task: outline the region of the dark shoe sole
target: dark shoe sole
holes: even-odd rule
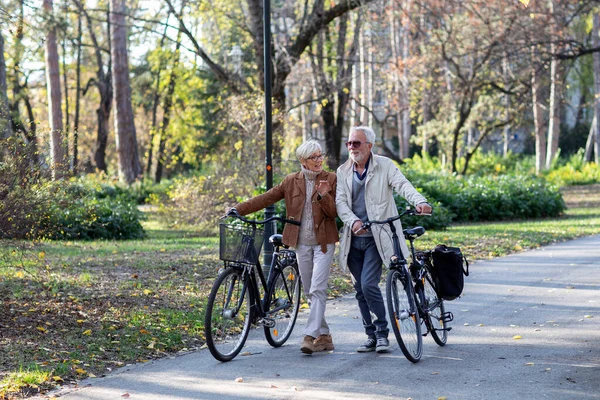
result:
[[[300,349],[302,353],[307,354],[309,355],[313,353],[313,350],[307,347],[301,347],[301,349]]]

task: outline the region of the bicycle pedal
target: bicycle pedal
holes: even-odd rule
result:
[[[450,312],[445,312],[441,317],[441,321],[445,323],[453,321],[454,318],[452,313]]]
[[[274,319],[270,318],[262,318],[257,321],[257,324],[268,328],[272,328],[274,327],[276,323]]]

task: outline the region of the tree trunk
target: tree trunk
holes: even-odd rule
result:
[[[111,56],[113,68],[113,82],[115,117],[115,129],[116,145],[119,163],[119,177],[121,181],[130,184],[140,177],[142,171],[139,159],[135,126],[131,98],[131,90],[129,78],[127,43],[127,28],[125,20],[125,9],[124,0],[110,0],[111,9],[110,20],[111,25],[110,34],[112,43],[111,50]]]
[[[594,125],[595,132],[594,137],[593,146],[595,154],[595,160],[596,164],[600,164],[600,122],[599,124],[600,116],[600,53],[596,52],[593,55],[594,90],[595,94],[594,99],[594,114],[596,117],[596,122]],[[600,15],[596,12],[593,16],[592,47],[600,47]]]
[[[82,19],[81,10],[78,13],[78,32],[76,76],[76,89],[75,110],[73,136],[73,154],[71,170],[74,176],[77,176],[78,170],[77,171],[78,161],[78,141],[79,127],[80,107],[81,85],[81,62],[82,40]]]
[[[68,82],[66,60],[66,38],[63,38],[61,45],[62,52],[63,76],[64,93],[65,101],[65,112],[64,135],[64,144],[65,160],[66,164],[65,166],[65,170],[69,170],[70,161],[69,152],[69,130],[70,124],[69,111],[70,113],[69,101]]]
[[[180,58],[181,34],[181,29],[178,32],[174,56],[174,60],[169,80],[167,93],[164,98],[163,111],[163,120],[158,133],[159,139],[159,144],[156,155],[156,166],[154,176],[154,181],[158,184],[162,178],[165,146],[166,142],[166,133],[169,126],[176,81]]]
[[[112,107],[113,99],[112,74],[112,65],[110,55],[108,58],[108,65],[105,67],[102,55],[102,49],[98,42],[92,20],[80,1],[74,0],[80,12],[85,16],[89,32],[94,48],[97,66],[96,74],[96,78],[89,81],[82,93],[85,96],[91,84],[97,87],[100,97],[100,104],[96,111],[97,117],[97,136],[91,156],[95,168],[100,171],[107,171],[106,156],[106,149],[108,140],[110,111]],[[108,41],[109,53],[112,49],[110,34],[111,29],[110,18],[110,10],[107,8],[107,23]]]
[[[593,158],[594,150],[595,137],[596,125],[596,116],[594,113],[594,115],[586,142],[584,157],[584,161],[587,162],[591,162]]]
[[[510,124],[506,124],[503,129],[503,157],[507,157],[509,152],[510,134],[511,128]],[[505,51],[502,62],[502,69],[504,81],[504,86],[506,90],[509,82],[509,65],[508,56]],[[508,120],[510,119],[510,112],[511,100],[509,94],[505,94],[504,97],[505,119]]]
[[[12,136],[12,130],[10,112],[8,101],[7,91],[6,70],[6,65],[4,55],[4,39],[0,31],[0,139],[6,138]]]
[[[63,177],[66,165],[62,134],[63,130],[61,101],[60,74],[58,52],[56,38],[56,28],[48,25],[46,34],[45,49],[46,76],[48,97],[48,108],[50,132],[51,166],[53,179],[59,179]],[[52,0],[43,0],[43,8],[49,17],[53,14],[53,7]]]
[[[540,93],[540,74],[537,68],[536,61],[536,52],[534,47],[532,45],[531,52],[531,62],[532,67],[531,76],[532,99],[535,135],[536,173],[540,173],[545,166],[546,146],[546,133],[543,126],[543,111],[539,91]]]
[[[560,66],[559,62],[556,58],[552,58],[550,65],[550,84],[549,113],[546,156],[545,165],[545,169],[550,169],[552,163],[556,155],[558,150],[560,127],[560,96],[562,84],[560,74]],[[552,32],[550,47],[550,53],[555,54],[556,50],[555,37],[554,32]],[[554,0],[548,0],[550,14],[554,16]],[[557,20],[553,18],[553,24]]]
[[[162,69],[164,68],[163,57],[161,56],[157,73],[155,79],[156,78],[153,98],[152,117],[152,125],[150,129],[150,134],[148,148],[148,154],[146,168],[146,174],[150,175],[153,162],[154,137],[158,129],[157,124],[157,113],[160,100],[160,82]],[[162,50],[167,34],[169,23],[170,12],[167,16],[167,18],[162,36],[160,42],[160,47]]]
[[[400,150],[399,159],[409,158],[410,154],[411,119],[410,118],[410,84],[409,77],[408,60],[410,56],[410,18],[409,11],[411,4],[411,0],[405,0],[402,10],[403,15],[401,24],[402,40],[402,71],[400,79],[401,83],[400,91],[401,122],[402,126],[401,133],[399,137]]]

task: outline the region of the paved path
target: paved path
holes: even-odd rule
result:
[[[302,329],[306,316],[302,316],[288,344],[278,349],[270,348],[259,330],[253,332],[244,351],[253,355],[239,356],[229,364],[215,361],[207,350],[145,364],[125,367],[103,378],[84,380],[80,387],[53,394],[65,399],[150,399],[173,400],[208,399],[433,399],[484,399],[488,400],[535,399],[600,399],[600,235],[598,235],[492,260],[473,263],[463,297],[446,304],[455,317],[446,347],[438,347],[429,336],[424,339],[424,357],[417,365],[407,361],[395,343],[392,353],[379,355],[374,353],[358,354],[354,348],[364,340],[357,305],[352,295],[328,302],[327,314],[336,347],[334,352],[309,356],[303,355],[299,351]]]

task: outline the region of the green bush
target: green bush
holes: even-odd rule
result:
[[[49,239],[89,240],[94,239],[132,239],[144,237],[144,231],[140,223],[143,214],[137,209],[137,205],[125,196],[113,198],[109,197],[103,198],[97,198],[92,195],[81,196],[71,196],[68,192],[68,185],[63,196],[54,199],[50,211],[47,225],[43,236]]]
[[[413,184],[420,187],[428,199],[438,201],[450,211],[455,222],[475,221],[490,221],[514,219],[524,219],[559,216],[566,208],[560,193],[556,187],[539,178],[522,175],[480,176],[461,177],[457,175],[445,174],[434,175],[410,174]]]
[[[55,181],[50,180],[46,171],[42,170],[31,162],[31,156],[25,147],[12,139],[3,143],[11,150],[0,163],[0,239],[36,239],[40,238],[55,239],[127,239],[144,237],[144,232],[140,222],[142,216],[131,196],[124,192],[119,193],[119,188],[113,191],[107,183],[99,184],[99,180],[94,178],[87,180],[85,178]]]

